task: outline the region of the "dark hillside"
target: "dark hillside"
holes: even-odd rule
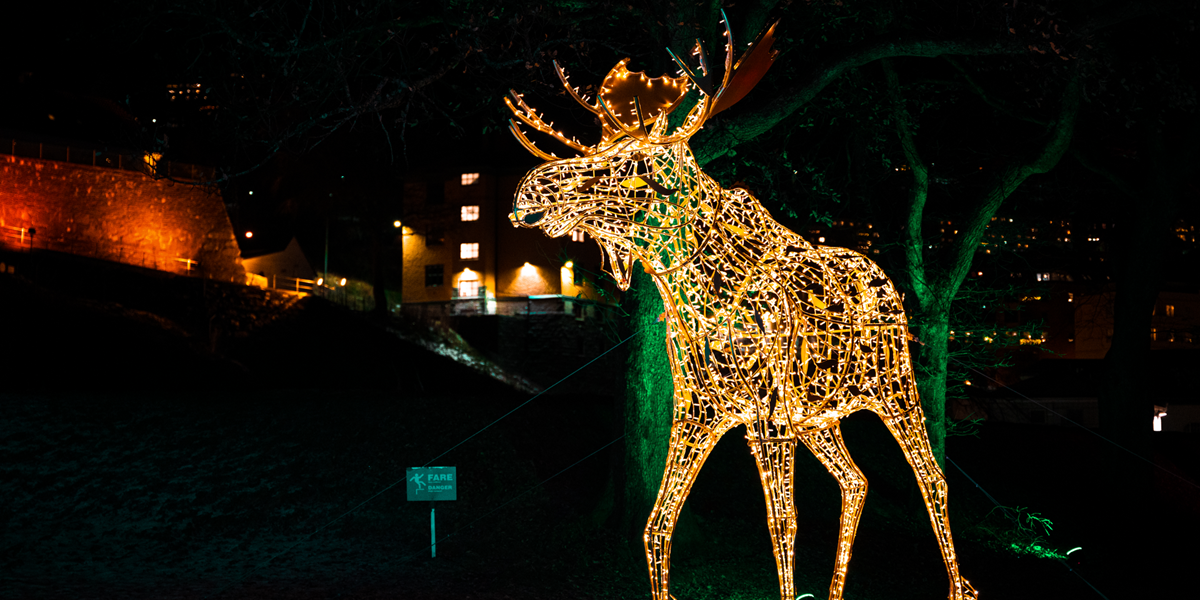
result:
[[[648,598],[640,540],[614,527],[608,475],[623,453],[620,442],[595,452],[621,434],[614,399],[602,395],[546,394],[502,419],[531,396],[399,338],[361,316],[312,297],[298,301],[258,290],[61,257],[38,256],[40,265],[5,254],[17,273],[0,275],[0,316],[4,321],[0,435],[0,598],[401,598],[421,600],[478,599]],[[950,511],[963,572],[986,598],[1100,598],[1059,561],[1036,557],[1036,546],[1062,553],[1078,546],[1067,562],[1109,598],[1164,597],[1183,589],[1196,554],[1187,543],[1200,534],[1200,492],[1163,470],[1144,495],[1151,515],[1107,515],[1098,500],[1111,491],[1100,460],[1106,443],[1084,430],[985,423],[978,437],[951,438],[947,453],[981,488],[949,465]],[[765,600],[777,597],[775,571],[757,474],[739,428],[723,438],[696,482],[674,549],[672,580],[675,597],[702,600]],[[945,574],[911,470],[878,418],[861,412],[842,423],[847,445],[871,484],[847,583],[846,599],[944,598]],[[815,460],[802,451],[797,460],[796,592],[824,598],[832,566],[840,503],[836,484]],[[452,449],[433,464],[458,467],[460,499],[436,507],[439,556],[429,557],[429,503],[405,501],[404,468],[423,465]],[[1159,465],[1193,481],[1200,473],[1200,444],[1195,435],[1156,436]],[[981,487],[1007,506],[1051,519],[1053,530],[1019,529],[996,513]]]
[[[279,292],[197,278],[184,277],[93,259],[53,253],[24,254],[0,253],[0,262],[15,266],[15,273],[0,275],[0,314],[5,315],[6,331],[0,359],[11,375],[7,389],[35,392],[75,391],[309,389],[351,389],[394,390],[449,383],[459,389],[504,389],[494,380],[404,341],[355,313],[315,297],[300,298]]]

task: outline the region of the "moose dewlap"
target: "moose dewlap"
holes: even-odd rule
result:
[[[975,599],[976,593],[959,573],[948,520],[946,480],[930,449],[907,344],[908,332],[900,296],[882,270],[867,258],[845,248],[815,247],[775,221],[754,196],[742,189],[726,190],[700,170],[687,142],[709,117],[739,100],[760,80],[773,60],[774,24],[734,63],[732,37],[726,20],[725,71],[719,86],[714,87],[702,46],[697,42],[695,69],[673,55],[684,76],[653,78],[627,70],[624,59],[607,76],[594,103],[581,96],[555,64],[567,92],[602,122],[601,141],[590,147],[557,132],[515,92],[506,101],[520,121],[565,143],[580,156],[562,159],[538,149],[512,121],[509,126],[520,143],[547,162],[527,175],[518,188],[511,218],[514,226],[538,228],[554,238],[580,228],[600,243],[607,269],[623,289],[628,289],[633,262],[638,260],[656,283],[666,309],[666,347],[674,380],[675,398],[669,453],[661,487],[643,535],[654,600],[667,600],[671,537],[680,510],[699,471],[718,440],[733,427],[743,424],[762,479],[782,598],[795,599],[793,581],[796,522],[793,489],[795,448],[799,442],[815,455],[840,484],[843,506],[830,599],[840,599],[868,483],[849,455],[840,434],[839,419],[864,408],[878,414],[898,442],[917,478],[948,573],[952,600]],[[673,132],[666,117],[692,89],[700,98]]]

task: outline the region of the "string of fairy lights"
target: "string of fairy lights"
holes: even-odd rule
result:
[[[735,64],[727,20],[725,70],[720,86],[713,85],[703,47],[697,41],[695,70],[674,56],[682,76],[653,78],[629,71],[623,59],[605,77],[594,103],[583,98],[556,64],[567,91],[601,122],[601,141],[590,147],[558,131],[514,91],[506,102],[519,121],[561,142],[582,156],[560,159],[533,144],[514,120],[509,125],[517,141],[547,162],[526,175],[517,190],[512,218],[514,225],[540,229],[553,238],[581,228],[600,244],[607,268],[622,289],[628,289],[635,260],[652,276],[663,300],[675,400],[668,455],[662,483],[643,536],[654,600],[668,600],[671,541],[678,516],[700,469],[721,437],[734,426],[743,425],[762,480],[782,599],[794,599],[794,550],[797,515],[793,497],[795,445],[802,442],[838,481],[844,503],[829,598],[840,599],[866,492],[866,481],[842,443],[837,423],[847,415],[865,408],[881,415],[916,475],[948,574],[951,600],[975,599],[976,593],[960,574],[949,525],[946,479],[930,450],[907,344],[909,337],[900,295],[877,264],[851,250],[814,246],[773,219],[757,199],[744,189],[727,190],[702,172],[687,143],[712,115],[735,103],[753,87],[771,65],[775,24],[766,29]],[[700,98],[673,132],[666,117],[692,89]]]

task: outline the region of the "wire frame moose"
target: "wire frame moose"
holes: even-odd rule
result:
[[[797,442],[808,448],[837,480],[843,501],[830,599],[841,599],[852,547],[867,491],[867,481],[851,458],[840,434],[840,419],[864,408],[879,415],[902,449],[917,478],[949,577],[949,596],[954,600],[974,599],[977,593],[959,573],[947,512],[947,482],[929,446],[907,343],[910,339],[899,293],[878,265],[854,251],[834,247],[815,247],[774,220],[755,197],[743,189],[726,189],[702,172],[687,143],[709,118],[739,101],[761,79],[775,58],[773,23],[734,63],[732,35],[726,19],[724,73],[717,87],[700,41],[695,46],[696,68],[672,54],[681,76],[652,78],[628,70],[625,58],[608,73],[594,102],[584,97],[556,62],[555,67],[568,93],[601,122],[601,141],[589,146],[563,134],[514,92],[505,100],[519,121],[575,150],[580,156],[561,159],[538,148],[513,120],[509,127],[521,145],[547,162],[525,176],[515,195],[513,225],[539,229],[553,238],[581,228],[601,244],[606,269],[625,290],[636,260],[654,280],[665,305],[666,347],[674,382],[673,420],[664,477],[643,536],[654,600],[668,600],[671,539],[680,511],[699,470],[723,434],[741,424],[761,475],[782,600],[795,599],[793,576],[796,512],[793,496],[794,464]],[[699,99],[672,132],[667,117],[694,88]]]

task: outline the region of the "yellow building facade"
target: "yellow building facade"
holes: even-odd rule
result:
[[[580,231],[553,240],[536,231],[514,228],[509,220],[513,197],[521,176],[476,172],[462,172],[406,181],[404,188],[404,220],[394,223],[402,240],[403,258],[402,304],[408,309],[421,305],[448,305],[456,313],[511,314],[530,311],[530,301],[564,300],[578,305],[613,303],[615,297],[601,279],[600,248]]]

